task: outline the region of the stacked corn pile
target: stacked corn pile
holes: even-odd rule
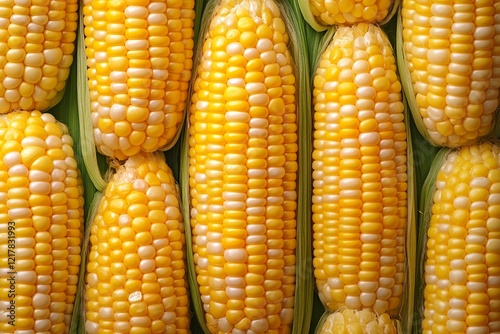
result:
[[[500,146],[495,138],[500,132],[496,115],[500,99],[500,1],[403,0],[397,18],[398,0],[152,0],[84,0],[80,5],[74,0],[4,0],[0,7],[0,333],[34,334],[59,333],[296,333],[397,333],[500,333]],[[415,204],[419,203],[419,233],[415,236]],[[314,276],[318,293],[313,301]],[[397,46],[396,57],[390,42]]]
[[[330,29],[321,40],[317,60],[314,65],[313,100],[314,115],[312,164],[313,192],[312,202],[314,243],[314,271],[319,297],[328,312],[334,312],[322,318],[318,327],[321,333],[388,333],[407,332],[411,327],[412,289],[412,253],[407,250],[412,247],[411,232],[413,227],[412,180],[410,176],[412,171],[411,148],[402,98],[402,87],[397,74],[395,57],[387,36],[376,24],[388,19],[394,12],[394,4],[388,1],[342,1],[301,1],[301,8],[307,22],[316,30],[324,30],[330,25],[339,25]]]

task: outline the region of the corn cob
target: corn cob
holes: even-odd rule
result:
[[[415,120],[421,134],[434,145],[453,147],[476,142],[479,138],[487,135],[492,129],[499,103],[500,73],[500,2],[492,0],[474,2],[448,1],[437,3],[430,1],[402,0],[402,21],[398,30],[402,31],[399,43],[401,49],[398,53],[399,68],[402,73],[404,88]]]
[[[348,0],[299,0],[305,19],[315,28],[321,25],[326,27],[334,25],[350,25],[363,22],[368,23],[379,23],[385,20],[389,15],[394,4],[394,0],[366,0],[362,1]]]
[[[487,334],[500,332],[500,150],[499,146],[488,142],[454,151],[443,150],[431,167],[437,174],[425,180],[431,187],[429,194],[429,205],[425,206],[430,219],[423,225],[427,230],[425,269],[425,282],[422,329],[422,333],[476,333]]]
[[[120,1],[85,0],[84,14],[86,55],[88,68],[87,72],[91,103],[90,107],[95,141],[98,149],[102,154],[122,160],[141,151],[150,152],[160,149],[165,149],[174,144],[184,117],[184,111],[188,85],[191,75],[193,48],[194,0],[159,0],[148,3]]]
[[[334,311],[344,306],[355,310],[366,309],[381,314],[386,312],[396,314],[403,298],[403,282],[405,278],[405,244],[407,213],[406,133],[401,95],[401,87],[396,74],[395,60],[387,37],[378,27],[363,23],[352,27],[339,27],[332,41],[320,58],[314,81],[314,127],[313,182],[314,262],[316,281],[320,298],[329,309]]]
[[[276,3],[271,0],[222,0],[215,9],[203,45],[202,56],[194,85],[189,120],[189,175],[194,261],[207,326],[211,333],[267,333],[290,332],[293,318],[295,283],[297,145],[297,133],[295,77],[291,56],[288,51],[289,39],[284,20]]]
[[[142,153],[128,159],[123,166],[119,167],[106,188],[91,228],[91,247],[86,277],[86,319],[85,328],[88,333],[110,334],[115,333],[145,334],[152,333],[189,333],[189,317],[186,276],[185,278],[184,226],[180,210],[177,186],[171,171],[160,153]]]
[[[330,314],[324,321],[318,334],[396,334],[397,330],[395,326],[387,313],[377,316],[374,313],[367,310],[355,311],[345,308],[343,310]]]
[[[0,115],[16,109],[45,111],[59,102],[64,92],[65,85],[73,59],[74,43],[76,36],[78,2],[74,0],[62,1],[3,1],[0,5]]]
[[[69,134],[65,125],[56,121],[52,115],[35,111],[29,112],[24,111],[10,113],[0,117],[0,253],[2,257],[0,261],[0,333],[68,333],[77,287],[80,262],[80,246],[83,229],[83,189],[82,182],[73,151],[73,141]],[[15,305],[14,315],[9,309],[13,301]]]

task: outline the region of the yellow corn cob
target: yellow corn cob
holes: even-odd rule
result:
[[[0,116],[0,261],[0,333],[68,333],[77,286],[80,263],[80,247],[83,229],[83,189],[82,182],[73,151],[73,142],[65,125],[57,122],[51,114],[42,114],[38,111],[28,112],[22,111]],[[13,302],[15,306],[14,313],[8,309]]]
[[[86,319],[85,328],[88,334],[108,334],[118,333],[142,334],[155,333],[189,333],[189,320],[184,244],[184,226],[179,207],[179,195],[173,175],[162,154],[142,153],[131,157],[119,168],[106,188],[91,229],[91,248],[87,267],[85,296],[86,306]]]
[[[396,334],[397,330],[389,316],[385,313],[379,316],[372,312],[367,310],[355,311],[345,308],[343,310],[330,314],[322,325],[319,334]]]
[[[491,132],[499,102],[500,76],[500,2],[493,0],[470,2],[464,2],[457,0],[448,0],[437,3],[429,1],[402,0],[402,35],[403,51],[407,61],[400,63],[400,71],[404,66],[408,70],[411,77],[407,78],[412,84],[413,91],[406,94],[408,98],[415,106],[412,111],[422,132],[433,144],[454,147],[473,142]]]
[[[486,142],[479,145],[466,147],[448,154],[439,169],[435,182],[432,198],[432,213],[429,227],[427,231],[425,274],[425,307],[422,333],[476,333],[487,334],[500,332],[500,147]]]
[[[365,22],[368,23],[375,23],[383,21],[388,15],[394,1],[392,0],[367,0],[363,1],[347,0],[304,0],[307,1],[311,12],[320,23],[328,26],[340,24],[352,24]]]
[[[62,1],[18,1],[9,0],[0,2],[0,115],[18,109],[44,111],[58,103],[62,97],[65,84],[73,60],[74,42],[76,37],[78,1],[74,0]]]
[[[134,1],[117,1],[85,0],[84,15],[86,52],[88,69],[87,73],[90,93],[92,122],[96,144],[99,151],[107,156],[124,159],[141,151],[151,152],[172,145],[175,140],[183,120],[188,86],[191,75],[193,48],[194,0],[160,0],[148,2]]]
[[[206,35],[193,93],[189,121],[189,167],[194,259],[201,298],[205,312],[207,326],[212,333],[281,333],[290,331],[293,315],[295,281],[297,141],[295,74],[288,49],[289,39],[279,8],[273,0],[222,0],[215,10]]]
[[[315,275],[320,298],[329,309],[336,310],[343,306],[353,309],[369,309],[379,314],[396,311],[401,301],[405,274],[405,232],[407,213],[406,136],[400,85],[396,73],[395,59],[386,36],[379,28],[370,24],[361,24],[351,27],[339,27],[331,43],[321,57],[314,81],[314,109],[313,193],[314,257]]]

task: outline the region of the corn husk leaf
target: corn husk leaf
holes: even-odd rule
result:
[[[298,118],[298,173],[297,194],[298,198],[297,217],[296,277],[295,286],[294,320],[292,334],[301,334],[306,332],[310,326],[312,308],[308,307],[313,301],[314,288],[313,273],[309,260],[312,256],[311,200],[312,191],[311,184],[311,159],[312,135],[310,130],[312,125],[311,90],[309,75],[309,64],[308,55],[302,47],[306,42],[306,35],[297,2],[293,0],[291,5],[285,1],[278,0],[289,34],[292,54],[295,65],[295,72],[297,77],[298,93],[297,105]]]
[[[81,143],[81,153],[86,170],[95,187],[99,191],[103,191],[107,183],[106,179],[103,175],[106,171],[106,166],[104,157],[97,153],[95,143],[91,118],[89,90],[87,76],[87,67],[86,60],[84,38],[83,9],[84,5],[83,0],[80,3],[78,31],[77,32],[77,42],[76,57],[77,69],[76,74],[78,87],[77,92],[78,113],[79,119]]]
[[[427,229],[428,230],[432,213],[433,198],[435,190],[435,183],[437,175],[447,156],[453,149],[443,148],[437,154],[434,158],[428,175],[425,180],[422,187],[419,211],[419,225],[420,227],[418,232],[417,241],[418,257],[416,263],[416,273],[415,304],[415,311],[414,328],[417,332],[421,332],[421,322],[423,318],[423,289],[425,288],[424,273],[424,265],[426,257]]]
[[[97,191],[94,195],[87,212],[87,216],[85,221],[84,234],[81,252],[81,261],[78,282],[77,295],[75,301],[70,327],[70,334],[85,334],[85,277],[87,260],[90,250],[90,244],[91,226],[97,213],[103,194]]]

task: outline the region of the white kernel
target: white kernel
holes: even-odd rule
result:
[[[344,178],[342,180],[341,178],[339,185],[341,190],[342,189],[361,189],[362,184],[361,179],[357,178]]]
[[[154,258],[156,254],[155,248],[151,245],[147,245],[145,246],[140,246],[138,249],[138,254],[141,260],[142,259],[154,259]]]
[[[149,42],[146,40],[128,40],[125,42],[125,46],[129,51],[142,50],[147,50],[149,47]],[[134,6],[129,6],[132,7]]]
[[[376,145],[379,143],[380,139],[380,134],[377,132],[369,132],[367,133],[361,133],[359,136],[359,143],[364,146],[371,146]]]
[[[32,298],[32,304],[34,308],[48,308],[50,305],[50,298],[49,296],[45,294],[35,293]]]
[[[126,6],[124,13],[127,18],[135,18],[146,19],[148,16],[148,10],[146,7],[142,6]]]
[[[488,240],[485,236],[471,234],[469,233],[466,238],[466,242],[471,244],[484,245],[485,245]]]
[[[248,48],[244,50],[243,55],[247,60],[251,60],[259,57],[260,53],[259,52],[256,48]]]
[[[463,35],[471,35],[474,33],[475,27],[474,23],[470,22],[460,22],[458,23],[454,23],[451,28],[452,32],[453,33]]]
[[[251,83],[247,83],[245,86],[246,91],[251,95],[261,93],[266,93],[267,89],[266,85],[263,83],[257,82],[253,82]]]
[[[362,305],[359,297],[357,296],[346,296],[345,299],[345,305],[350,308],[355,309],[357,309],[361,307]]]
[[[226,293],[228,298],[233,299],[237,299],[244,300],[246,296],[243,288],[229,287],[229,286],[225,288]]]
[[[228,111],[227,113],[226,111],[225,117],[226,121],[231,122],[247,122],[250,120],[250,116],[249,113],[243,112],[232,111]]]
[[[355,106],[351,105],[344,105],[340,107],[339,114],[340,117],[357,117],[358,110]]]
[[[96,334],[99,332],[100,328],[98,324],[98,323],[87,320],[85,323],[85,331],[89,334]]]
[[[266,243],[266,236],[264,235],[249,235],[251,236],[247,236],[245,241],[247,245],[264,244]]]
[[[230,87],[239,87],[244,88],[246,83],[245,84],[245,80],[242,78],[231,78],[227,80],[227,86]],[[200,102],[202,101],[197,101]]]
[[[446,329],[452,333],[461,333],[459,332],[465,333],[465,329],[467,328],[466,323],[463,321],[461,321],[449,319],[446,323]]]
[[[21,164],[21,156],[20,152],[10,152],[6,154],[5,154],[3,158],[3,161],[7,168],[11,168],[11,167],[16,165]]]
[[[470,326],[466,328],[465,334],[479,334],[490,333],[494,333],[492,332],[491,332],[489,327],[487,326]]]
[[[375,293],[371,293],[361,292],[360,297],[359,296],[362,305],[364,306],[362,307],[368,307],[372,306],[375,302],[376,301],[376,297]]]
[[[258,40],[256,47],[257,50],[262,53],[263,52],[268,51],[273,49],[273,42],[270,40],[266,38],[263,38]]]
[[[29,175],[29,171],[27,167],[25,165],[21,164],[11,166],[8,171],[8,175],[11,177],[16,176],[26,177]]]
[[[465,284],[471,293],[476,292],[485,292],[487,287],[487,284],[482,282],[468,282]]]
[[[496,194],[492,193],[494,194],[490,194],[488,198],[488,205],[496,205],[500,204],[500,194]]]
[[[144,259],[146,260],[141,260],[139,264],[139,269],[140,269],[142,273],[149,273],[154,271],[155,269],[155,260],[153,259]]]
[[[453,204],[455,208],[456,209],[464,209],[469,210],[471,202],[469,198],[464,196],[460,196],[456,198],[455,199]]]
[[[246,285],[245,278],[243,277],[237,277],[227,276],[225,279],[225,284],[226,282],[227,286],[235,288],[244,288]]]
[[[242,249],[226,249],[224,252],[224,257],[226,261],[233,262],[243,263],[247,260],[248,256],[246,251],[243,247]]]

